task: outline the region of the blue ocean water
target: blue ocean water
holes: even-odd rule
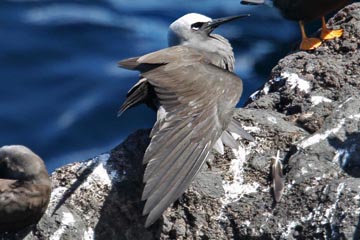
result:
[[[155,113],[143,106],[128,111],[117,119],[117,112],[125,97],[127,91],[137,80],[137,73],[117,68],[117,60],[142,54],[167,47],[167,28],[171,22],[189,12],[198,12],[214,18],[246,13],[252,13],[251,17],[222,26],[216,31],[231,40],[236,56],[236,73],[243,79],[245,88],[240,105],[244,103],[249,96],[266,81],[272,68],[280,58],[284,56],[299,37],[297,24],[283,19],[276,9],[264,6],[256,7],[240,5],[238,0],[199,0],[195,1],[181,0],[164,1],[160,0],[105,0],[101,1],[81,0],[76,1],[14,0],[0,2],[0,145],[21,144],[28,146],[45,160],[49,171],[69,162],[83,160],[106,151],[119,144],[129,134],[139,128],[150,128],[155,120]]]

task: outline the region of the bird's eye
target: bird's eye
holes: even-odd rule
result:
[[[204,22],[197,22],[191,25],[191,29],[196,30],[196,31],[200,29],[204,24]]]

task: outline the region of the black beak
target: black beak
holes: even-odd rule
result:
[[[265,0],[241,0],[240,3],[244,5],[256,5],[265,4]]]
[[[211,21],[203,25],[200,30],[207,32],[209,34],[216,28],[221,25],[228,22],[238,19],[244,18],[250,16],[250,14],[245,14],[243,15],[234,16],[226,17],[222,18],[214,19]]]

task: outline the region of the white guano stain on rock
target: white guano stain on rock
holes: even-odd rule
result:
[[[87,231],[84,232],[84,240],[92,240],[96,239],[94,237],[94,231],[93,229],[89,227],[87,230]]]
[[[330,220],[330,223],[334,222],[336,217],[336,210],[338,207],[338,203],[341,197],[341,195],[345,188],[345,183],[340,183],[337,188],[337,198],[334,204],[332,205],[330,210],[329,211],[330,217],[329,222]]]
[[[233,176],[232,180],[223,180],[223,188],[225,193],[221,200],[222,204],[222,209],[217,219],[220,220],[226,218],[224,214],[224,210],[226,205],[230,203],[234,202],[239,199],[245,194],[257,192],[260,185],[259,183],[255,182],[244,184],[244,177],[243,179],[244,170],[243,166],[246,160],[246,149],[241,146],[237,149],[232,149],[236,158],[231,160],[229,171]],[[252,146],[247,146],[250,147]]]
[[[353,198],[356,200],[360,200],[360,194],[358,194]]]
[[[345,104],[351,100],[352,100],[352,97],[349,98],[343,102],[343,103],[338,106],[338,109],[341,109]]]
[[[269,92],[270,88],[271,87],[267,84],[266,83],[263,89],[264,94],[267,95]]]
[[[313,212],[311,212],[307,215],[309,216],[302,216],[301,219],[302,222],[311,221],[312,220],[314,216],[313,217]]]
[[[54,209],[54,208],[58,202],[62,197],[64,194],[68,189],[65,187],[58,187],[54,189],[53,189],[51,193],[50,201],[48,207],[46,211],[48,215],[51,215]]]
[[[88,165],[93,163],[94,161],[98,161],[97,165],[90,175],[88,176],[86,181],[83,184],[84,187],[92,185],[93,182],[99,183],[100,182],[104,184],[105,185],[111,185],[113,180],[117,178],[117,173],[115,170],[108,173],[108,171],[106,167],[107,166],[107,162],[111,155],[106,153],[98,156],[93,159],[87,163]]]
[[[66,187],[58,187],[54,189],[53,189],[51,193],[50,203],[52,201],[54,201],[60,197],[63,196],[63,195],[67,189]]]
[[[301,224],[298,223],[298,222],[293,221],[291,222],[287,225],[287,227],[286,231],[282,233],[281,238],[284,239],[292,239],[292,234],[294,231],[296,226]]]
[[[301,170],[300,170],[302,175],[309,173],[308,169],[304,167],[302,167]]]
[[[337,197],[335,203],[334,203],[327,208],[325,209],[321,209],[320,205],[318,209],[318,210],[315,214],[320,222],[321,224],[325,224],[332,223],[336,221],[335,219],[337,214],[336,213],[338,207],[338,203],[341,197],[341,195],[343,191],[345,188],[345,183],[340,183],[337,188]],[[321,213],[324,212],[323,214]]]
[[[249,227],[251,223],[249,220],[246,220],[242,223],[246,226]]]
[[[358,121],[360,121],[360,113],[356,114],[354,114],[347,116],[339,121],[339,122],[336,127],[333,128],[328,130],[323,133],[318,133],[311,136],[301,141],[298,145],[298,147],[302,148],[306,148],[328,138],[331,134],[335,134],[340,131],[341,128],[344,127],[345,123],[347,119]],[[352,98],[349,98],[340,106],[337,108],[341,108],[343,104],[344,104],[350,100]],[[342,149],[338,150],[341,151],[341,150]]]
[[[360,114],[354,114],[356,115],[351,115],[350,114],[349,119],[353,119],[357,121],[359,121],[360,119]]]
[[[233,179],[229,181],[225,180],[223,182],[223,187],[225,191],[225,195],[222,199],[223,204],[225,205],[229,203],[233,202],[241,198],[245,194],[257,192],[260,185],[256,182],[244,184],[243,173],[244,171],[243,166],[246,160],[245,158],[246,154],[245,150],[242,146],[237,149],[232,149],[237,159],[232,159],[229,171],[233,175]]]
[[[259,132],[262,130],[258,127],[254,126],[243,126],[243,129],[249,132],[255,132],[253,133]]]
[[[345,123],[345,119],[341,119],[337,126],[335,128],[331,129],[328,130],[321,134],[320,133],[312,135],[312,136],[302,141],[298,144],[298,147],[302,148],[306,148],[328,138],[331,134],[335,134],[342,128]]]
[[[243,175],[243,167],[245,160],[245,149],[239,146],[238,150],[233,149],[233,151],[236,157],[236,159],[232,159],[230,165],[229,172],[233,174],[233,180],[231,181],[226,181],[228,180],[223,181],[223,186],[225,193],[225,195],[222,200],[223,204],[227,204],[237,199],[240,193],[239,191],[242,187],[243,179],[242,173]]]
[[[75,220],[72,214],[68,212],[63,212],[62,215],[63,216],[61,220],[60,227],[56,230],[52,236],[50,236],[50,240],[60,240],[63,234],[68,227],[73,225],[75,222]]]
[[[332,100],[328,98],[321,96],[311,96],[311,101],[313,106],[315,106],[323,102],[329,103],[333,101]]]
[[[341,183],[338,185],[337,192],[337,198],[336,202],[338,202],[341,195],[345,187],[345,183]]]
[[[295,73],[291,73],[285,72],[286,73],[281,73],[281,77],[287,79],[287,83],[290,85],[290,89],[298,88],[299,90],[304,92],[307,93],[310,91],[310,87],[311,87],[309,82],[301,78],[296,74]]]
[[[275,117],[269,116],[268,118],[267,116],[267,120],[272,123],[277,124],[277,121]]]
[[[360,214],[360,208],[357,208],[354,213],[358,215]]]

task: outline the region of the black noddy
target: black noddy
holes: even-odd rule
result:
[[[233,50],[228,40],[220,35],[211,33],[215,28],[224,23],[250,15],[245,15],[216,19],[212,19],[203,15],[194,13],[190,13],[177,20],[170,25],[168,35],[168,42],[169,46],[184,45],[205,51],[208,57],[211,58],[211,63],[226,70],[233,72],[234,70],[235,60]],[[119,116],[124,112],[129,109],[143,103],[155,111],[158,111],[159,103],[153,87],[147,80],[146,78],[142,78],[129,90],[125,101],[122,105],[118,115]],[[230,123],[226,135],[232,132],[249,141],[254,141],[255,139],[241,127],[239,121],[234,118]],[[212,21],[212,25],[206,29],[205,28],[197,32],[191,32],[186,28],[195,28],[199,25],[206,23]],[[223,154],[223,148],[220,140],[215,147],[219,153]],[[205,34],[205,39],[198,39],[194,33],[198,34],[200,33]],[[229,138],[225,138],[225,141],[229,141]],[[215,51],[220,51],[219,54]],[[232,146],[237,144],[232,143]]]
[[[46,209],[50,199],[51,189],[51,183],[46,168],[42,159],[25,146],[17,145],[13,145],[11,146],[4,146],[0,148],[0,232],[11,232],[19,230],[29,225],[37,223],[42,216]]]
[[[272,2],[274,6],[278,8],[284,17],[289,20],[298,21],[300,26],[301,31],[302,39],[300,46],[300,50],[311,50],[315,49],[320,46],[323,40],[330,40],[336,38],[341,37],[343,33],[343,29],[333,30],[330,29],[326,26],[325,15],[348,4],[351,0],[273,0]],[[305,31],[304,24],[305,23],[319,18],[321,18],[322,22],[322,28],[320,38],[308,38]],[[268,0],[241,0],[241,4],[263,4]]]
[[[223,143],[233,148],[239,148],[231,132],[240,135],[243,130],[233,117],[234,109],[240,98],[242,91],[242,80],[232,72],[234,68],[234,55],[229,41],[220,35],[212,33],[214,29],[224,23],[250,15],[243,15],[216,19],[212,19],[200,14],[192,13],[180,18],[171,24],[169,30],[169,43],[172,47],[167,48],[138,57],[123,60],[119,62],[120,66],[127,69],[141,71],[139,82],[129,91],[128,97],[122,108],[124,110],[131,106],[144,102],[157,111],[157,120],[150,134],[151,141],[144,155],[143,163],[147,164],[143,179],[145,185],[142,196],[142,200],[147,200],[142,213],[148,216],[145,224],[146,228],[155,222],[169,205],[179,198],[188,187],[197,173],[211,153],[212,148],[223,153]]]

